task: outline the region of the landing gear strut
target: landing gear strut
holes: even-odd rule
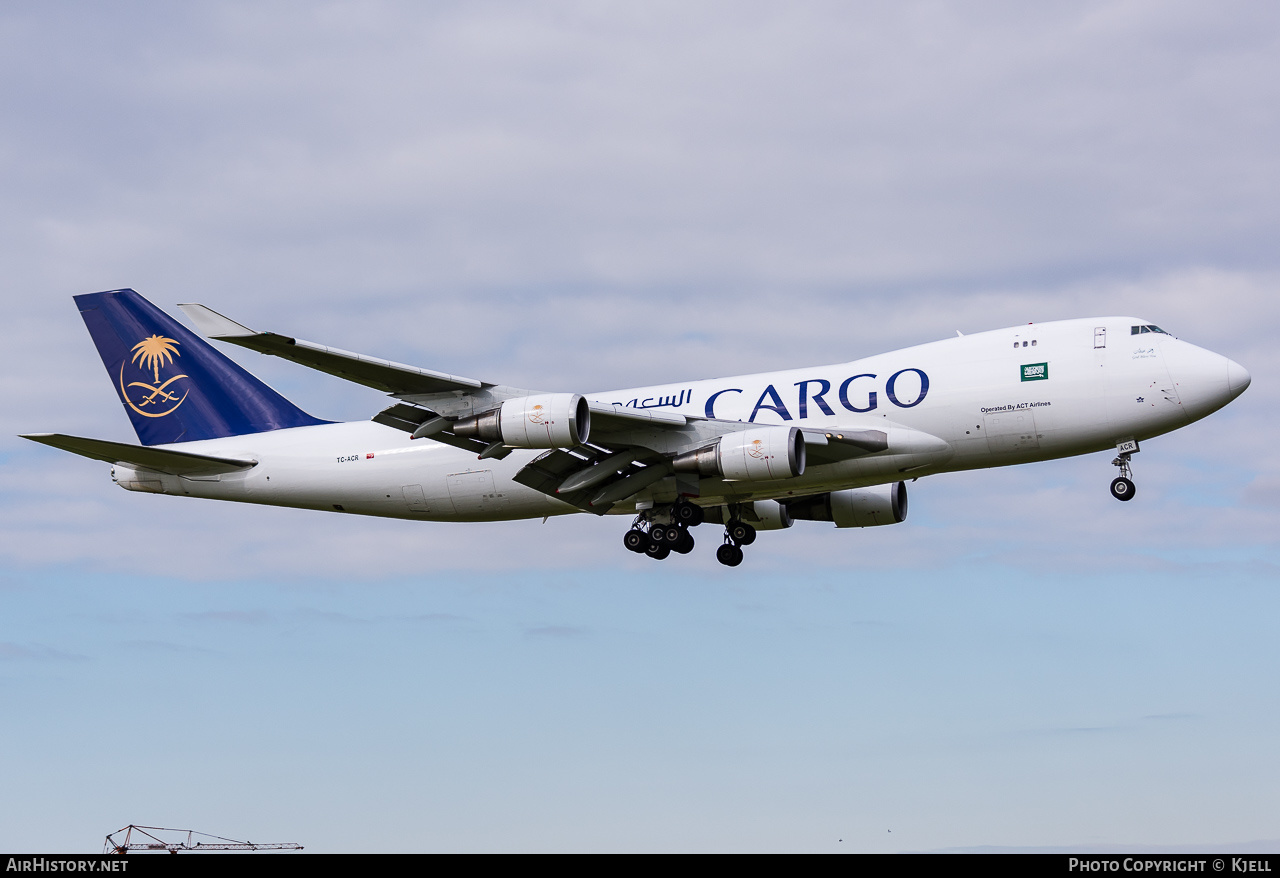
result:
[[[1130,463],[1130,453],[1126,452],[1121,454],[1112,461],[1113,465],[1120,468],[1120,476],[1114,479],[1111,484],[1110,489],[1112,496],[1121,501],[1128,501],[1132,499],[1136,491],[1135,485],[1131,479],[1132,473]]]

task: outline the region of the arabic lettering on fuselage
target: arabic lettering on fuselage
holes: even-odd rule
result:
[[[686,401],[692,401],[693,393],[691,389],[683,390],[677,395],[658,397],[650,397],[643,399],[633,399],[625,403],[613,403],[618,406],[644,409],[664,407],[673,407],[677,408],[684,405]]]
[[[823,378],[811,378],[793,383],[794,414],[774,384],[769,384],[761,391],[747,421],[754,422],[761,411],[772,411],[785,421],[808,419],[810,412],[834,418],[837,404],[848,412],[865,413],[876,410],[879,406],[880,386],[877,373],[859,373],[846,378],[833,388],[833,382]],[[901,408],[911,408],[923,402],[929,391],[930,383],[928,375],[919,368],[906,368],[893,373],[883,383],[883,393],[890,403]],[[687,389],[675,394],[635,399],[615,405],[640,409],[667,407],[679,408],[693,401],[693,390]],[[726,394],[744,394],[744,388],[729,387],[713,391],[707,398],[703,411],[707,418],[716,418],[715,408],[719,399]],[[907,381],[901,388],[897,385],[900,378],[909,372],[918,378],[919,388],[913,395]],[[833,395],[838,402],[828,401],[828,395]]]

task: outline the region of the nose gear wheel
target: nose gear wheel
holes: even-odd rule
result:
[[[1110,489],[1112,496],[1121,501],[1128,501],[1134,498],[1136,489],[1131,477],[1132,473],[1129,453],[1124,453],[1113,459],[1112,464],[1120,468],[1120,475],[1111,482]]]

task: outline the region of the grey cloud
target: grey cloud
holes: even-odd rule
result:
[[[226,623],[241,625],[257,625],[272,621],[274,617],[270,614],[263,611],[251,610],[212,610],[182,614],[182,618],[188,621],[197,622]]]
[[[199,255],[185,284],[209,284],[214,253],[238,253],[237,270],[278,275],[288,261],[289,288],[340,301],[358,276],[362,291],[559,285],[588,279],[602,285],[888,284],[1042,271],[1085,273],[1140,262],[1258,258],[1277,209],[1262,193],[1275,184],[1274,123],[1255,109],[1275,100],[1274,14],[1246,4],[1210,11],[1193,5],[1131,5],[1125,16],[1097,3],[1071,11],[1006,9],[998,17],[928,6],[732,10],[671,8],[640,26],[626,13],[513,6],[422,11],[408,6],[354,26],[345,16],[250,14],[235,5],[126,25],[135,53],[85,46],[97,76],[88,88],[65,61],[43,80],[14,78],[9,98],[25,108],[23,134],[59,159],[33,163],[23,192],[46,197],[58,178],[77,183],[47,205],[37,239],[59,249],[101,248],[110,262]],[[79,36],[34,19],[11,40],[10,62]],[[36,88],[66,99],[61,111],[39,113],[27,103]],[[98,149],[88,148],[69,119],[95,119]],[[134,205],[127,217],[104,208],[122,196]]]
[[[1188,712],[1173,712],[1165,714],[1151,714],[1131,719],[1093,725],[1080,725],[1076,726],[1066,725],[1027,730],[1024,734],[1035,736],[1078,735],[1108,734],[1136,730],[1141,724],[1153,722],[1160,723],[1193,721],[1204,718],[1199,714]]]
[[[533,627],[525,629],[525,634],[530,637],[537,638],[566,639],[576,639],[584,637],[589,633],[588,629],[574,626],[556,625]]]
[[[408,617],[412,621],[420,621],[430,623],[443,623],[466,622],[474,621],[469,617],[448,613],[428,613]]]
[[[89,657],[40,644],[31,643],[21,644],[10,642],[0,642],[0,661],[21,661],[26,660],[42,662],[74,662],[87,661]]]
[[[181,655],[190,654],[217,655],[216,651],[188,644],[175,643],[167,641],[145,640],[124,641],[121,645],[128,649],[143,652]]]

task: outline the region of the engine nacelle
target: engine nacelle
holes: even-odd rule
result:
[[[584,444],[588,441],[590,430],[590,409],[588,401],[582,395],[565,393],[539,395],[506,400],[501,407],[486,413],[452,422],[451,429],[457,435],[492,442],[500,441],[509,446],[523,448],[569,448]]]
[[[797,427],[767,426],[739,431],[722,436],[712,445],[677,456],[672,463],[676,472],[690,472],[709,477],[717,476],[733,481],[761,481],[791,478],[804,474],[806,455],[803,433]]]
[[[787,504],[791,517],[798,520],[833,521],[838,528],[876,526],[899,523],[905,520],[907,513],[907,492],[905,483],[899,482],[886,485],[844,490],[793,501]]]
[[[794,523],[787,505],[771,499],[767,499],[741,504],[736,514],[739,519],[751,525],[758,531],[776,530],[789,528]],[[727,524],[732,516],[727,506],[704,507],[704,522],[714,524]]]
[[[785,505],[775,500],[757,500],[752,503],[752,509],[756,516],[757,521],[751,522],[757,531],[774,530],[790,528],[794,523]]]

